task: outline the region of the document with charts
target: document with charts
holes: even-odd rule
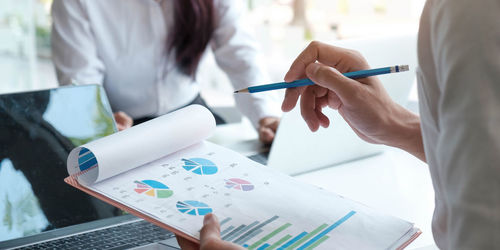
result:
[[[226,148],[204,141],[215,128],[214,117],[205,107],[193,105],[142,124],[97,140],[73,149],[68,158],[69,177],[64,181],[82,190],[117,207],[196,242],[199,238],[199,231],[202,227],[203,215],[210,213],[216,214],[221,224],[221,238],[249,249],[390,249],[404,248],[421,233],[412,223],[381,213],[354,201],[297,180],[253,161]]]

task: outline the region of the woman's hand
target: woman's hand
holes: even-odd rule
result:
[[[133,119],[124,112],[120,111],[118,112],[113,113],[114,118],[116,122],[118,130],[121,131],[125,129],[130,128],[133,124]]]
[[[294,108],[300,95],[300,102],[301,114],[311,131],[316,131],[321,126],[326,128],[330,125],[330,121],[322,112],[322,108],[329,107],[337,110],[358,136],[368,142],[399,147],[410,152],[419,158],[424,159],[419,117],[392,101],[377,77],[369,77],[355,80],[345,77],[342,73],[369,69],[369,65],[362,55],[355,51],[328,45],[318,42],[312,42],[294,61],[285,77],[285,81],[289,82],[295,80],[306,77],[312,80],[316,85],[287,89],[285,98],[282,104],[282,110],[288,112]]]
[[[204,218],[203,226],[200,232],[200,244],[197,244],[176,235],[179,246],[184,250],[199,250],[197,249],[206,250],[239,250],[244,248],[230,242],[223,241],[220,236],[220,226],[217,217],[213,214],[207,214]]]
[[[276,117],[264,117],[259,121],[259,125],[258,132],[260,141],[264,143],[265,144],[271,144],[274,139],[278,126],[279,126],[280,118]]]

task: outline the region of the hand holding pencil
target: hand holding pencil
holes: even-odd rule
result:
[[[418,140],[418,138],[408,138],[400,135],[409,135],[414,134],[407,131],[408,128],[419,129],[418,117],[394,102],[388,95],[379,79],[375,77],[360,78],[355,80],[347,77],[342,73],[366,70],[370,68],[363,56],[358,52],[317,42],[313,42],[298,56],[291,66],[285,77],[285,81],[290,82],[298,79],[307,78],[316,84],[287,89],[282,106],[283,111],[288,112],[295,107],[300,97],[300,107],[302,116],[311,130],[316,131],[320,126],[327,127],[331,124],[329,118],[323,114],[322,109],[326,107],[336,109],[357,135],[364,140],[372,143],[383,144],[400,147],[410,140]],[[332,143],[341,143],[336,141],[331,137]]]

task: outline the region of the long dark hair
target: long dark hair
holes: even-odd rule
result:
[[[206,48],[211,38],[215,28],[214,5],[213,0],[174,0],[174,21],[173,28],[168,39],[168,52],[175,52],[175,58],[177,65],[182,72],[194,78],[199,63],[202,55]]]

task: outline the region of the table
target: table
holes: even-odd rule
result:
[[[434,193],[428,168],[426,164],[413,156],[401,150],[387,147],[385,151],[378,155],[298,175],[293,177],[301,181],[324,188],[324,189],[344,196],[362,203],[384,213],[415,223],[415,226],[421,229],[423,233],[407,249],[437,249],[434,243],[431,228],[431,222],[434,206]],[[215,132],[208,140],[236,151],[245,155],[249,155],[262,149],[262,145],[257,141],[257,135],[251,125],[245,122],[218,126]]]

